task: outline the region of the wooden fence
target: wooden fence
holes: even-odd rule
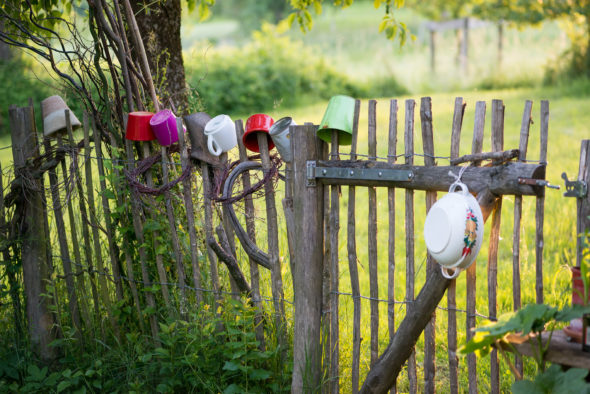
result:
[[[358,392],[360,383],[359,367],[361,340],[361,297],[370,299],[370,329],[370,370],[361,391],[382,392],[389,389],[405,361],[404,348],[414,344],[424,329],[424,392],[435,392],[435,337],[436,315],[432,314],[447,288],[449,392],[458,392],[457,327],[455,281],[443,279],[431,257],[427,259],[427,282],[420,296],[415,301],[415,225],[414,210],[415,190],[426,190],[426,210],[435,202],[437,191],[447,191],[454,179],[446,174],[458,164],[470,162],[462,178],[472,192],[476,193],[486,219],[491,214],[491,227],[487,260],[488,310],[490,320],[497,316],[497,259],[503,195],[515,195],[513,246],[513,308],[518,309],[521,305],[519,242],[523,195],[533,196],[536,200],[536,300],[543,303],[543,232],[544,188],[547,146],[549,102],[541,101],[539,162],[526,161],[532,110],[532,101],[525,102],[518,150],[504,151],[504,106],[501,100],[492,101],[492,152],[482,153],[486,107],[486,102],[476,102],[471,156],[458,157],[465,103],[461,97],[456,99],[451,136],[450,166],[437,167],[433,138],[431,98],[422,98],[420,105],[420,121],[424,153],[416,153],[414,145],[415,101],[405,101],[405,121],[398,121],[398,100],[390,101],[387,157],[377,157],[376,100],[368,101],[368,156],[360,160],[357,153],[358,123],[358,102],[349,160],[339,160],[338,134],[333,133],[329,156],[325,144],[315,137],[315,126],[299,126],[292,129],[294,155],[292,188],[293,192],[295,247],[297,252],[294,256],[295,330],[294,342],[295,362],[293,385],[296,392],[318,386],[322,378],[319,357],[309,350],[319,348],[321,338],[327,338],[324,369],[331,392],[339,392],[342,379],[340,364],[343,360],[352,360],[350,376],[353,392]],[[343,184],[348,186],[346,247],[348,258],[348,274],[354,300],[352,350],[348,355],[339,351],[339,309],[340,279],[345,271],[339,266],[340,188]],[[359,261],[356,230],[355,199],[358,187],[366,187],[368,192],[368,261]],[[477,314],[476,289],[483,279],[476,278],[475,262],[459,280],[465,277],[467,286],[466,335],[471,338]],[[376,187],[387,187],[388,247],[377,244],[377,217],[386,218],[377,214]],[[400,209],[396,207],[395,188],[405,188],[405,256],[395,250],[395,225]],[[379,347],[379,307],[378,286],[388,287],[387,320],[391,342],[385,350]],[[394,305],[401,302],[406,305],[406,320],[426,314],[425,327],[404,321],[396,332]],[[405,299],[395,299],[395,265],[405,257]],[[408,353],[407,369],[410,393],[418,391],[415,355]],[[491,357],[490,372],[491,392],[500,392],[498,358],[494,351]],[[469,392],[477,392],[477,362],[474,354],[468,356]],[[368,297],[359,291],[359,263],[368,266],[370,288]],[[379,276],[377,262],[380,253],[387,253],[387,280]],[[412,176],[405,179],[381,180],[388,171],[410,171]],[[404,153],[397,154],[398,124],[403,125]],[[424,166],[416,166],[413,159],[416,155],[424,157]],[[492,160],[489,166],[478,167],[485,158]]]
[[[288,267],[282,257],[275,186],[269,179],[277,179],[277,160],[269,155],[266,138],[259,138],[260,157],[249,157],[241,141],[243,124],[236,122],[239,145],[239,161],[231,166],[225,154],[217,165],[192,159],[182,137],[176,154],[171,147],[152,155],[148,142],[138,147],[118,136],[95,127],[91,118],[83,117],[84,139],[76,143],[70,126],[67,135],[38,143],[33,106],[9,110],[13,137],[14,174],[8,195],[0,194],[0,222],[9,245],[2,250],[4,261],[22,259],[24,294],[18,292],[20,278],[8,276],[17,332],[27,325],[33,348],[47,361],[57,356],[49,343],[60,335],[59,328],[72,327],[80,341],[91,335],[121,337],[125,329],[113,312],[122,305],[131,305],[141,330],[157,344],[160,322],[169,312],[186,319],[189,307],[200,304],[219,305],[223,295],[248,296],[259,310],[258,322],[265,313],[272,315],[282,352],[288,348],[288,322],[293,316],[293,392],[318,390],[336,392],[347,389],[381,392],[396,386],[392,379],[406,362],[409,391],[434,392],[438,362],[435,358],[436,309],[446,290],[446,303],[449,392],[459,392],[457,339],[463,332],[470,339],[477,318],[476,288],[487,280],[476,277],[475,263],[457,280],[466,280],[466,310],[457,309],[455,280],[445,280],[430,255],[427,259],[427,281],[420,295],[416,295],[415,191],[425,190],[426,210],[436,201],[437,193],[447,191],[460,164],[470,163],[461,178],[476,195],[486,217],[491,217],[487,262],[488,318],[496,319],[498,245],[503,195],[514,195],[513,266],[513,309],[521,307],[520,238],[523,195],[536,198],[536,302],[543,302],[543,252],[544,182],[547,153],[549,102],[541,101],[539,161],[526,160],[533,102],[525,102],[518,149],[504,150],[504,104],[494,99],[491,112],[492,152],[482,152],[487,103],[476,102],[471,155],[458,157],[465,103],[462,98],[455,99],[450,155],[435,155],[431,99],[421,98],[419,115],[424,153],[415,152],[415,101],[406,100],[402,122],[397,100],[390,100],[387,138],[377,136],[376,100],[368,100],[368,155],[358,154],[360,102],[356,102],[352,145],[346,154],[338,144],[338,135],[333,133],[330,147],[315,136],[317,125],[291,126],[294,161],[286,164],[283,206],[290,258]],[[356,206],[358,188],[368,189],[367,261],[360,260]],[[341,347],[344,312],[340,309],[342,296],[353,299],[351,346]],[[411,348],[424,330],[423,384],[418,381],[416,358]],[[239,216],[230,197],[256,184],[263,189],[256,205],[252,194],[239,196]],[[498,357],[494,352],[489,369],[491,391],[500,391]],[[477,359],[468,355],[469,392],[477,392]],[[369,327],[369,366],[363,368],[362,325]],[[405,227],[405,254],[396,249],[396,222]],[[378,240],[377,223],[387,221],[387,247]],[[284,273],[292,271],[293,300],[285,295]],[[376,187],[387,187],[387,202],[378,207]],[[387,303],[387,327],[380,326],[379,304]],[[377,156],[377,140],[388,140],[386,157]],[[362,322],[361,300],[369,301],[369,322]],[[405,284],[395,280],[401,261],[405,261]],[[379,179],[390,172],[412,174],[404,179]],[[255,332],[263,349],[265,345],[265,329],[261,323]],[[396,189],[404,189],[404,217],[396,197]],[[387,255],[386,279],[378,268],[378,261]],[[395,146],[403,128],[404,151],[398,154]],[[363,272],[368,271],[369,294],[362,292]],[[387,331],[390,344],[384,350],[378,335]],[[457,325],[457,312],[466,314],[465,328]],[[346,219],[346,240],[340,234],[341,218]],[[387,299],[379,299],[379,287],[387,286]],[[263,247],[256,246],[257,233],[264,233]],[[22,297],[26,296],[26,320],[21,314]],[[403,300],[394,296],[401,285],[405,291]],[[348,198],[341,201],[342,186],[348,186]],[[256,227],[258,216],[265,216],[264,228]],[[339,250],[346,250],[347,264],[343,265]],[[101,333],[88,332],[100,321]],[[451,166],[438,166],[439,159],[448,159]],[[422,166],[413,162],[416,156],[425,158]],[[347,287],[339,281],[349,277]],[[256,171],[262,178],[250,179]],[[403,304],[406,313],[395,308]],[[364,370],[370,370],[362,384]]]

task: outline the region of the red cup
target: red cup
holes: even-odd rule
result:
[[[274,148],[275,145],[270,136],[269,131],[270,128],[274,122],[273,118],[265,114],[254,114],[247,119],[245,128],[245,132],[243,136],[243,143],[246,148],[254,152],[260,152],[257,137],[258,133],[265,133],[267,137],[269,151]]]
[[[154,114],[150,112],[142,111],[138,111],[129,113],[128,118],[126,130],[126,139],[136,141],[150,141],[156,139],[155,135],[153,133],[150,125],[150,121]]]

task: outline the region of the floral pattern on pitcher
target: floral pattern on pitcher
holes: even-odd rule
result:
[[[467,212],[465,231],[464,242],[465,245],[462,252],[462,256],[468,255],[472,250],[476,243],[477,236],[478,222],[477,218],[474,214],[472,209],[470,207]]]

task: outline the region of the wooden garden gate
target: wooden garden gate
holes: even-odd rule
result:
[[[289,232],[294,244],[292,258],[295,314],[293,392],[302,392],[327,386],[330,393],[340,392],[341,376],[350,376],[352,392],[358,392],[360,384],[361,322],[361,299],[367,299],[370,306],[370,369],[360,392],[384,392],[395,386],[395,380],[406,360],[410,392],[418,392],[414,345],[424,330],[424,392],[435,392],[435,311],[446,290],[448,318],[448,363],[450,392],[458,393],[457,312],[466,313],[466,336],[471,339],[476,317],[476,287],[483,280],[477,281],[474,263],[459,280],[466,276],[467,296],[465,312],[456,308],[455,280],[444,280],[436,263],[428,255],[426,284],[415,298],[416,272],[414,203],[416,190],[425,190],[427,211],[436,200],[438,191],[446,192],[454,179],[448,172],[459,173],[458,164],[471,163],[464,171],[462,180],[477,197],[486,219],[491,213],[491,227],[487,260],[488,310],[490,319],[496,318],[498,244],[502,210],[502,195],[514,195],[513,264],[513,309],[521,308],[519,247],[523,196],[534,196],[536,200],[536,302],[543,303],[543,236],[545,169],[547,158],[549,103],[542,100],[540,115],[540,155],[538,161],[527,161],[527,150],[532,114],[532,101],[525,101],[518,149],[504,151],[504,106],[501,100],[492,100],[491,127],[492,152],[482,153],[486,112],[486,102],[476,102],[471,155],[458,157],[465,103],[460,97],[455,100],[449,157],[435,156],[431,99],[425,96],[420,103],[420,122],[424,153],[416,153],[414,145],[415,100],[405,100],[405,120],[398,122],[398,100],[390,100],[387,157],[377,157],[376,100],[368,101],[368,155],[358,155],[359,100],[356,104],[352,142],[349,153],[340,152],[337,133],[333,132],[330,147],[315,136],[315,125],[295,126],[291,128],[294,161],[287,169],[286,216],[294,219]],[[353,310],[352,350],[346,354],[341,350],[339,305],[342,285],[339,281],[346,271],[339,266],[340,188],[348,185],[346,246]],[[358,187],[368,188],[368,252],[369,294],[361,294],[359,277],[359,264],[357,238],[355,199]],[[395,270],[399,253],[395,248],[395,223],[400,211],[396,206],[395,188],[405,189],[405,296],[403,301],[395,298]],[[386,187],[388,220],[387,248],[377,240],[377,215],[376,187]],[[389,344],[386,349],[379,348],[379,304],[386,301]],[[492,392],[500,392],[498,356],[495,352],[491,355],[490,378]],[[474,354],[468,355],[469,392],[477,392],[477,362]],[[378,254],[387,253],[387,280],[377,271]],[[406,317],[396,330],[394,305],[405,304]],[[400,154],[396,151],[399,124],[403,124],[404,151]],[[351,360],[350,375],[341,373],[342,360]],[[388,288],[386,300],[379,300],[379,286]],[[437,159],[449,159],[451,166],[437,166]],[[424,156],[424,166],[415,165],[415,156]],[[345,161],[339,158],[343,155],[350,156]],[[481,166],[482,161],[489,161],[489,165]]]

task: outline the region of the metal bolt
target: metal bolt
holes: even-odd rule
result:
[[[327,170],[325,169],[323,170],[322,171],[323,175],[326,175],[327,174]]]
[[[354,171],[351,170],[350,173],[351,176],[354,175]]]
[[[380,177],[382,176],[382,172],[380,170],[378,173],[379,178]]]
[[[411,172],[409,172],[408,175],[408,179],[412,179],[414,176],[415,175]]]

